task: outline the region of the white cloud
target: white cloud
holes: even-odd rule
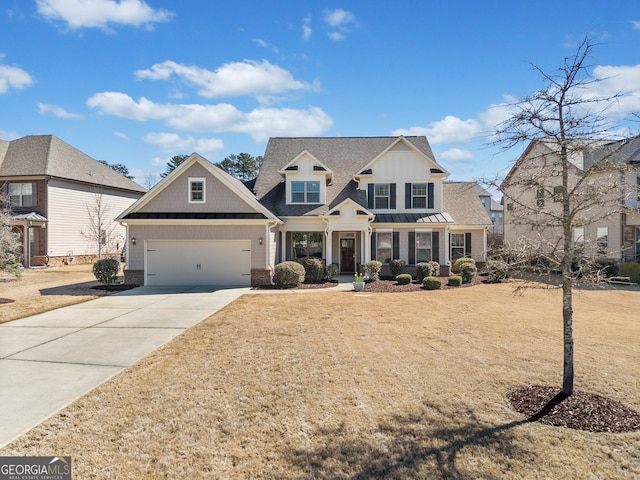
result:
[[[631,21],[633,28],[633,29],[638,30],[640,29],[640,21]]]
[[[408,129],[397,129],[391,134],[396,135],[426,135],[431,144],[442,144],[461,143],[473,139],[481,130],[481,126],[479,122],[473,119],[463,120],[457,117],[449,115],[442,120],[430,123],[427,127],[415,126]]]
[[[316,87],[294,79],[290,72],[264,60],[260,62],[246,60],[242,62],[228,63],[213,71],[194,66],[183,65],[172,61],[167,61],[153,65],[150,69],[138,70],[135,74],[138,79],[166,80],[175,75],[183,79],[189,84],[199,88],[198,94],[207,98],[214,98],[249,95],[271,95],[293,90],[308,90]]]
[[[8,92],[10,88],[17,89],[23,89],[33,84],[34,80],[27,72],[20,68],[7,65],[0,65],[0,95]]]
[[[261,47],[269,49],[276,53],[279,53],[279,49],[274,45],[267,42],[261,39],[257,38],[251,40],[253,41],[253,42],[261,46]]]
[[[340,41],[344,39],[346,34],[350,32],[350,26],[356,24],[356,18],[351,12],[340,9],[333,10],[324,10],[324,23],[333,29],[327,34],[329,38],[335,41]]]
[[[81,119],[82,115],[78,114],[74,114],[67,111],[63,108],[59,106],[52,104],[41,103],[37,103],[39,113],[42,115],[52,115],[59,118],[76,119]]]
[[[116,136],[116,137],[126,141],[128,141],[131,139],[125,133],[121,132],[113,132],[113,135]]]
[[[313,32],[310,26],[311,20],[311,18],[306,17],[303,21],[302,29],[303,33],[302,36],[303,40],[308,41],[311,39],[312,33]]]
[[[13,131],[0,130],[0,139],[7,141],[16,140],[14,139],[20,138],[20,136],[17,132]]]
[[[473,159],[473,154],[469,150],[454,148],[441,153],[439,157],[445,160],[452,161],[467,161]]]
[[[622,118],[632,113],[640,111],[640,65],[633,66],[596,66],[593,71],[593,76],[596,82],[590,84],[588,89],[583,96],[586,99],[603,98],[611,97],[620,94],[622,95],[606,106],[606,115],[616,118]]]
[[[264,142],[271,136],[316,136],[324,133],[331,127],[333,120],[321,108],[311,107],[305,110],[293,109],[258,108],[246,113],[229,104],[223,103],[213,105],[191,104],[161,104],[153,102],[143,97],[136,101],[126,94],[117,92],[102,92],[94,95],[87,100],[87,105],[98,110],[100,114],[112,115],[139,121],[161,120],[168,126],[182,131],[207,132],[245,133],[251,135],[255,141]]]
[[[144,0],[36,0],[38,13],[47,19],[64,22],[70,29],[91,28],[99,28],[109,32],[111,24],[124,25],[129,25],[137,27],[144,26],[150,27],[155,23],[169,21],[174,14],[166,10],[156,10],[148,6]]]
[[[192,136],[183,137],[174,133],[165,133],[159,132],[145,135],[142,140],[150,144],[158,146],[163,152],[173,154],[189,154],[196,152],[208,159],[212,159],[216,153],[224,149],[224,144],[221,139],[211,138],[195,138]]]

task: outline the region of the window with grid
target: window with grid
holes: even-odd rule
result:
[[[297,181],[291,183],[292,195],[292,203],[320,203],[320,183],[317,181]]]
[[[465,256],[465,233],[452,233],[450,237],[451,249],[451,259],[454,260],[461,257]]]
[[[597,246],[597,253],[600,255],[606,255],[608,250],[608,227],[598,227],[597,230],[596,240]]]
[[[294,259],[302,259],[308,257],[322,258],[323,254],[323,234],[320,232],[292,232],[292,255]]]
[[[536,206],[539,208],[543,208],[545,203],[544,196],[544,190],[539,188],[536,192]]]
[[[412,208],[427,208],[427,187],[426,183],[412,183]]]
[[[432,236],[431,232],[416,232],[415,239],[415,263],[428,262],[432,260]]]
[[[392,255],[393,249],[393,236],[392,232],[376,232],[376,259],[384,264],[390,263]]]
[[[33,201],[33,183],[9,183],[9,192],[10,202],[12,207],[27,207],[34,206]]]
[[[374,184],[374,209],[388,209],[390,204],[389,203],[390,193],[389,184]]]
[[[205,178],[189,178],[189,203],[205,203]]]

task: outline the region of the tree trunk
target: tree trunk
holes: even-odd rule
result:
[[[568,396],[572,395],[574,386],[574,350],[572,328],[572,319],[573,315],[572,300],[572,283],[565,278],[562,289],[563,313],[563,324],[564,354],[563,383],[562,393]]]

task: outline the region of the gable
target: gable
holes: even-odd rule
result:
[[[157,195],[137,211],[141,213],[156,212],[206,212],[229,213],[252,213],[256,211],[225,184],[213,175],[199,163],[195,163],[182,172]],[[189,179],[197,179],[204,178],[205,186],[205,201],[201,203],[189,203],[190,188]]]

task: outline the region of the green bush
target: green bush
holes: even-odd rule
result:
[[[328,265],[325,270],[325,278],[328,280],[333,280],[333,279],[339,272],[339,267],[337,264],[333,263],[329,265]]]
[[[108,285],[116,281],[120,266],[119,262],[115,259],[111,258],[101,259],[94,263],[93,268],[93,273],[97,280],[101,281],[104,285]]]
[[[393,277],[397,277],[398,275],[402,274],[404,270],[405,264],[404,260],[400,259],[393,259],[390,263],[390,267],[391,273]]]
[[[285,261],[275,266],[274,269],[273,281],[276,286],[281,288],[294,287],[300,285],[305,280],[305,269],[300,263],[293,261]]]
[[[412,276],[409,274],[401,274],[397,276],[396,275],[396,280],[399,285],[406,285],[411,284],[412,280]]]
[[[508,274],[509,269],[509,265],[505,262],[500,260],[488,260],[485,265],[485,269],[488,275],[491,282],[495,283],[499,283],[506,279]]]
[[[458,287],[462,285],[462,277],[457,275],[453,275],[448,278],[448,285],[451,286]]]
[[[375,281],[379,280],[379,276],[382,266],[381,262],[376,260],[372,260],[365,264],[365,275],[368,277],[369,281]]]
[[[620,276],[630,277],[630,281],[634,283],[640,283],[640,263],[634,262],[630,262],[626,263],[622,263],[619,268]]]
[[[421,262],[416,264],[416,275],[418,282],[422,282],[424,278],[428,277],[433,275],[433,268],[430,262]]]
[[[476,265],[476,261],[472,258],[466,257],[461,257],[457,259],[453,262],[452,268],[452,272],[456,273],[460,273],[461,271],[461,266],[464,264],[471,264]]]
[[[428,276],[423,279],[422,284],[423,284],[423,288],[427,290],[436,290],[441,288],[442,283],[440,279],[436,277],[432,276]]]
[[[320,259],[312,257],[308,257],[301,260],[300,259],[300,263],[303,267],[305,272],[305,283],[322,283],[324,276],[325,271],[323,263]]]
[[[460,265],[460,275],[462,278],[463,283],[470,283],[477,274],[477,268],[475,264],[467,262]]]
[[[431,275],[435,277],[439,277],[440,275],[440,264],[436,261],[429,261],[431,262],[427,262],[431,265],[432,269],[432,273]]]

